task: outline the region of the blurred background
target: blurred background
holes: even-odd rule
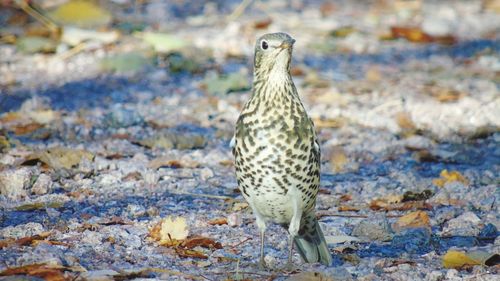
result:
[[[205,270],[214,281],[225,275],[229,281],[236,264],[251,271],[257,252],[253,218],[236,187],[229,144],[239,112],[251,93],[254,42],[261,34],[284,31],[296,39],[291,71],[301,98],[315,124],[322,149],[322,183],[317,202],[323,230],[341,268],[324,274],[357,278],[393,280],[439,280],[493,275],[498,272],[498,254],[500,149],[500,0],[357,0],[309,0],[125,1],[44,0],[36,1],[0,0],[0,240],[0,268],[45,263],[50,256],[56,276],[87,274],[65,265],[79,265],[90,273],[102,269],[130,270],[142,266],[161,267],[198,276]],[[179,216],[190,234],[202,235],[224,244],[223,249],[214,247],[190,249],[157,243],[161,223],[168,216]],[[282,228],[270,228],[267,262],[276,265],[285,257]],[[452,248],[467,251],[474,247],[484,252],[472,271],[466,255],[444,255]],[[157,277],[168,273],[148,270],[143,276]],[[304,265],[303,270],[325,269]]]

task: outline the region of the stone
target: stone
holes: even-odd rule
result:
[[[481,230],[480,226],[481,220],[477,215],[470,211],[464,213],[457,217],[448,221],[442,231],[440,235],[447,236],[477,236]]]
[[[46,174],[40,174],[36,180],[31,190],[32,193],[38,195],[43,195],[49,193],[52,187],[53,183],[50,176]]]
[[[26,167],[22,167],[18,169],[8,169],[0,172],[0,194],[12,200],[19,200],[28,196],[27,191],[29,187],[33,173],[31,169]]]
[[[389,224],[386,218],[382,216],[375,216],[373,217],[362,220],[359,224],[355,226],[352,235],[363,239],[369,241],[388,241],[392,239],[392,236]]]

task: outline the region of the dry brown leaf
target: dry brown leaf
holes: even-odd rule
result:
[[[184,258],[195,258],[206,259],[209,257],[206,255],[202,252],[194,250],[181,248],[176,248],[175,250],[179,257]]]
[[[27,163],[32,161],[37,160],[46,164],[53,169],[69,169],[76,168],[83,160],[89,161],[93,161],[94,156],[92,153],[85,150],[74,149],[63,147],[55,147],[44,150],[38,151],[27,157],[27,159],[23,162]]]
[[[273,22],[271,18],[266,18],[264,19],[255,21],[253,24],[253,27],[256,29],[264,29],[268,28],[271,23]]]
[[[216,248],[214,249],[220,249],[222,248],[222,244],[210,238],[206,237],[199,236],[195,236],[187,239],[183,241],[180,245],[180,246],[185,248],[188,249],[192,249],[198,246],[210,249]]]
[[[341,205],[338,207],[338,211],[341,212],[347,212],[351,211],[356,212],[360,211],[360,208],[355,206]]]
[[[336,5],[333,3],[328,1],[324,1],[320,6],[320,12],[322,16],[322,17],[326,17],[332,15],[337,9]]]
[[[194,168],[199,167],[200,164],[198,162],[194,161],[179,160],[168,158],[170,157],[159,157],[150,161],[148,166],[153,169],[158,169],[162,167],[179,168]]]
[[[346,202],[352,200],[352,195],[348,194],[344,194],[340,196],[339,200],[342,202]]]
[[[346,121],[342,118],[329,119],[325,118],[313,118],[313,122],[314,122],[316,128],[339,128],[343,126],[345,122]]]
[[[245,209],[249,207],[248,203],[244,202],[237,202],[235,203],[234,203],[232,207],[232,211],[235,212]]]
[[[439,187],[443,187],[445,184],[458,181],[459,182],[463,183],[464,185],[468,185],[469,183],[468,179],[465,178],[460,172],[456,171],[448,171],[447,169],[443,169],[440,174],[440,178],[432,180],[433,184]]]
[[[133,224],[130,222],[126,222],[123,218],[116,216],[114,216],[108,219],[105,219],[97,224],[109,226],[110,225],[129,225]]]
[[[378,211],[378,210],[383,211],[399,211],[416,210],[414,209],[421,210],[428,210],[433,209],[431,205],[422,201],[412,201],[400,203],[389,203],[386,201],[380,199],[376,199],[371,202],[369,207],[373,210]]]
[[[379,82],[382,78],[382,74],[378,68],[374,67],[370,67],[365,73],[365,79],[372,82]]]
[[[44,264],[32,264],[18,267],[8,268],[0,273],[0,277],[1,276],[27,275],[42,278],[49,281],[63,281],[67,280],[66,276],[65,276],[64,272],[66,268],[62,266],[58,265]]]
[[[424,87],[424,91],[427,95],[428,94],[440,102],[454,102],[467,95],[466,94],[466,93],[450,88],[437,85],[434,83],[430,83]]]
[[[431,229],[430,228],[430,220],[428,215],[426,211],[418,211],[412,212],[401,217],[394,223],[392,227],[396,232],[400,232],[404,229],[411,228],[417,228],[422,227]]]
[[[409,112],[397,112],[395,116],[396,121],[399,127],[404,130],[415,130],[416,128],[416,126],[413,121],[411,117],[408,113]]]
[[[30,123],[28,124],[20,124],[11,128],[11,129],[14,133],[14,134],[19,136],[29,134],[34,132],[39,129],[43,127],[43,125],[38,123]]]
[[[433,42],[445,44],[453,44],[456,42],[456,38],[450,35],[440,36],[432,36],[426,33],[419,27],[407,27],[393,26],[391,28],[391,32],[390,36],[382,39],[392,39],[403,38],[411,42],[420,43],[431,43]]]
[[[348,162],[348,158],[344,150],[340,147],[337,147],[332,150],[330,158],[330,163],[332,171],[332,172],[337,173],[344,171],[344,168]]]
[[[217,218],[212,220],[211,220],[207,223],[210,225],[227,225],[228,223],[227,218]]]

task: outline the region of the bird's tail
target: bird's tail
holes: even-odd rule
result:
[[[323,234],[315,215],[314,210],[303,215],[302,219],[301,224],[298,235],[294,239],[296,247],[299,253],[305,262],[311,263],[318,262],[328,266],[332,264],[332,257],[328,248]]]

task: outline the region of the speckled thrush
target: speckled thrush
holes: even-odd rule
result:
[[[320,150],[312,121],[308,116],[298,94],[290,73],[290,66],[294,39],[285,33],[272,33],[264,35],[257,40],[255,47],[253,92],[251,97],[245,105],[237,121],[235,135],[231,143],[235,160],[236,176],[239,188],[252,209],[260,232],[261,243],[259,265],[264,269],[264,239],[267,222],[277,223],[288,229],[289,237],[288,267],[292,266],[292,257],[294,243],[304,262],[319,262],[330,266],[332,259],[320,227],[315,216],[315,205],[320,179]]]

